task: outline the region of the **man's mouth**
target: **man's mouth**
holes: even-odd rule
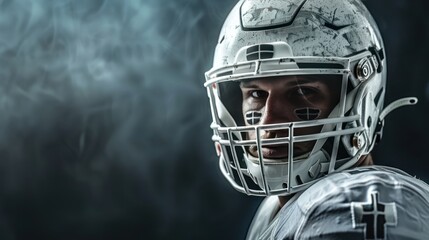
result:
[[[263,158],[268,159],[270,159],[287,160],[289,153],[289,148],[287,144],[282,144],[284,145],[274,145],[262,146],[261,150]],[[295,157],[304,154],[304,151],[300,148],[298,146],[294,146],[294,150],[293,152]],[[249,149],[250,154],[255,157],[259,156],[258,155],[257,147],[252,145]]]
[[[287,145],[271,145],[273,146],[268,146],[262,147],[261,151],[264,158],[273,159],[283,159],[288,158],[289,150]]]

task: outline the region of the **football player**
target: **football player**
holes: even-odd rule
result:
[[[381,36],[374,20],[360,0],[243,0],[237,3],[225,21],[216,47],[212,69],[207,72],[205,84],[211,104],[213,137],[222,173],[235,189],[248,195],[268,196],[262,203],[249,230],[248,239],[425,239],[429,234],[428,185],[399,170],[387,167],[374,166],[370,152],[376,143],[381,140],[385,116],[398,107],[417,103],[417,98],[403,98],[384,107],[384,99],[386,83],[386,56]],[[425,221],[416,220],[419,215],[414,215],[409,212],[418,213]]]

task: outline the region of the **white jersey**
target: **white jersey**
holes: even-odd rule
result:
[[[261,204],[249,230],[247,238],[252,239],[352,239],[401,239],[417,239],[425,240],[429,239],[429,185],[395,168],[378,166],[368,166],[353,169],[329,175],[314,184],[301,194],[295,195],[280,209],[277,197],[268,197]]]

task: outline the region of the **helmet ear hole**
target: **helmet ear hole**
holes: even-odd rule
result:
[[[367,119],[367,126],[370,127],[371,127],[372,123],[372,119],[370,115]]]
[[[298,175],[297,174],[296,179],[297,184],[302,185],[303,183],[303,182],[300,176]]]

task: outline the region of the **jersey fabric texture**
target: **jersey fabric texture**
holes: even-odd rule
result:
[[[361,240],[374,239],[404,240],[408,239],[419,240],[429,239],[429,186],[421,180],[415,178],[400,170],[394,168],[381,166],[368,166],[353,169],[329,175],[313,185],[301,194],[294,195],[281,209],[276,196],[267,197],[261,204],[249,229],[247,239],[348,239],[352,240],[357,239]]]

